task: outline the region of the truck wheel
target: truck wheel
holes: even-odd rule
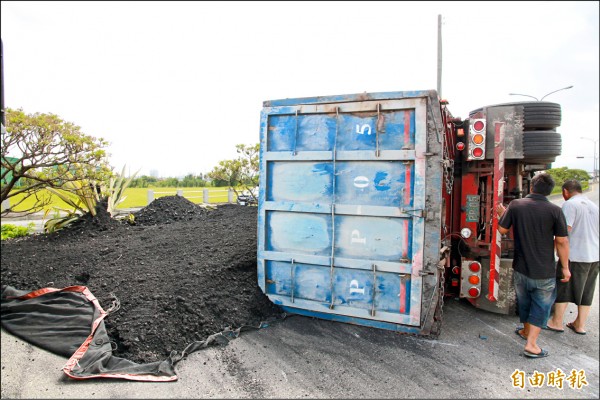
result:
[[[529,144],[550,143],[556,143],[561,144],[562,141],[561,134],[554,131],[542,130],[538,131],[525,131],[523,135],[523,144],[525,145]]]
[[[524,148],[524,152],[525,158],[531,158],[531,156],[542,156],[559,156],[561,153],[561,146],[556,147],[554,146],[550,147],[549,145],[544,147],[530,148]]]
[[[523,108],[524,130],[552,129],[561,125],[561,108],[560,104],[550,102],[532,101],[530,102],[521,102],[505,103],[488,106],[486,108],[505,106],[522,106]],[[470,117],[475,113],[482,110],[484,108],[480,108],[469,112]]]
[[[544,130],[546,131],[525,131],[523,134],[523,149],[524,161],[530,163],[540,163],[541,159],[545,163],[554,161],[555,157],[561,154],[562,146],[562,141],[560,133]]]
[[[518,103],[511,103],[515,105],[522,105],[524,112],[524,130],[537,129],[551,129],[560,126],[561,122],[561,108],[560,104],[548,102],[522,102]]]
[[[523,147],[531,149],[542,147],[562,147],[562,141],[559,134],[558,138],[555,136],[535,138],[529,137],[528,132],[524,132],[523,139]]]

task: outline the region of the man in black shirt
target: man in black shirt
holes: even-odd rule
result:
[[[532,177],[530,194],[524,198],[513,200],[506,209],[501,203],[496,209],[500,219],[498,229],[501,234],[507,234],[512,226],[515,250],[513,262],[514,283],[518,303],[519,317],[524,326],[515,331],[518,335],[527,340],[523,355],[532,358],[547,357],[548,352],[537,345],[537,340],[542,328],[546,327],[556,295],[556,266],[554,258],[554,248],[556,247],[562,270],[562,282],[567,282],[571,276],[568,266],[569,248],[567,227],[565,218],[560,207],[548,201],[546,197],[551,193],[555,183],[551,176],[545,173],[541,173]]]

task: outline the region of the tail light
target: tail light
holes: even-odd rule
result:
[[[474,262],[469,262],[469,270],[474,273],[479,273],[481,270],[481,265],[479,262],[473,261]]]
[[[479,262],[471,260],[462,260],[461,277],[460,297],[471,298],[477,298],[481,293],[481,288],[482,270],[481,265]]]
[[[469,128],[469,138],[468,142],[469,146],[469,152],[468,150],[467,160],[483,160],[485,157],[486,129],[486,119],[475,119],[470,121]]]

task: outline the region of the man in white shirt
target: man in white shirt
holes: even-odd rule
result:
[[[599,208],[582,193],[582,188],[578,180],[567,180],[562,186],[562,192],[565,202],[562,207],[568,225],[570,251],[569,260],[569,266],[571,273],[571,279],[567,282],[560,282],[557,278],[557,295],[552,318],[548,321],[546,329],[557,332],[563,332],[563,319],[568,303],[573,303],[577,305],[578,312],[575,320],[566,324],[569,329],[580,335],[586,335],[585,324],[590,311],[599,270],[599,260],[600,256],[599,243]]]

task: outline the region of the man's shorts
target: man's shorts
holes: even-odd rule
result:
[[[556,302],[561,303],[573,303],[577,305],[591,306],[596,285],[596,281],[599,273],[599,268],[600,262],[587,263],[579,262],[569,261],[569,268],[571,272],[571,277],[569,282],[560,282],[562,275],[560,263],[557,266],[557,295]]]
[[[520,322],[524,323],[527,322],[541,328],[545,327],[550,316],[551,309],[556,297],[556,278],[540,279],[532,279],[521,273],[514,271],[513,277],[516,294]]]

